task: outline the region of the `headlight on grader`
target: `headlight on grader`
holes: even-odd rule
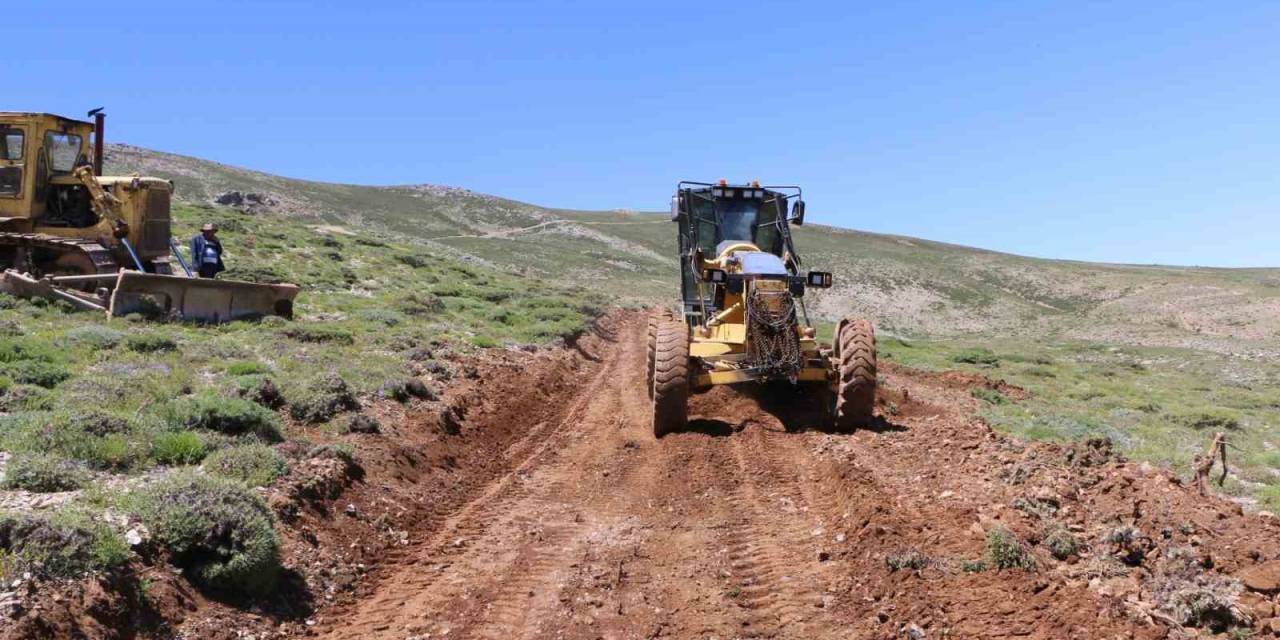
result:
[[[831,273],[827,272],[818,272],[814,271],[807,274],[807,282],[808,286],[818,288],[828,288],[832,286],[833,282],[833,277]]]
[[[703,280],[709,282],[716,284],[725,284],[728,280],[728,274],[724,270],[716,269],[708,269],[703,272]]]

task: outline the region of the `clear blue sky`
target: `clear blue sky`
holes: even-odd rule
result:
[[[1269,2],[949,2],[839,3],[485,2],[49,2],[9,0],[2,109],[47,110],[80,116],[91,106],[109,107],[108,138],[301,178],[373,184],[434,183],[456,185],[548,206],[663,210],[677,179],[728,179],[802,184],[813,221],[1039,256],[1111,261],[1242,266],[1280,265],[1280,4]]]

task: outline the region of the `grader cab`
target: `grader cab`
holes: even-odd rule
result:
[[[40,113],[0,112],[0,269],[4,269],[0,289],[12,294],[62,299],[79,307],[118,315],[149,308],[188,319],[218,322],[249,316],[290,315],[298,286],[194,279],[181,259],[171,235],[170,203],[174,185],[167,180],[139,175],[103,177],[103,113],[95,109],[93,123]],[[184,275],[174,275],[173,257],[178,259]]]
[[[655,435],[659,437],[686,426],[689,394],[705,391],[716,385],[754,384],[779,382],[820,387],[832,426],[843,431],[871,421],[876,385],[874,332],[869,320],[848,317],[838,323],[833,349],[822,349],[803,302],[806,290],[831,287],[832,274],[818,271],[800,272],[802,263],[791,236],[791,225],[803,225],[805,207],[799,186],[731,185],[722,180],[718,184],[680,182],[672,199],[671,219],[677,223],[681,270],[681,299],[677,314],[665,309],[652,315],[649,324],[649,382]]]

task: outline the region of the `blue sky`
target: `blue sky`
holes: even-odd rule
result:
[[[1180,2],[613,3],[609,2],[162,2],[63,3],[11,0],[4,5],[9,24],[2,109],[53,111],[78,116],[94,106],[109,108],[108,138],[295,177],[367,184],[446,183],[553,207],[662,210],[677,179],[754,180],[805,186],[810,220],[1031,255],[1087,260],[1232,266],[1280,266],[1280,3]]]

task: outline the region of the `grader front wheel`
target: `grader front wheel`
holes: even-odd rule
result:
[[[669,309],[663,309],[649,313],[647,320],[647,358],[646,387],[648,395],[652,400],[654,389],[654,356],[656,348],[657,328],[661,323],[674,321],[673,315]]]
[[[836,337],[838,352],[838,379],[836,393],[834,422],[837,430],[848,431],[865,426],[871,422],[874,406],[877,373],[874,329],[868,320],[860,318],[847,318],[838,325]]]
[[[688,329],[683,323],[671,321],[658,321],[655,327],[655,346],[651,360],[653,375],[652,387],[654,436],[659,438],[671,432],[684,428],[687,423],[689,386],[688,377]]]

